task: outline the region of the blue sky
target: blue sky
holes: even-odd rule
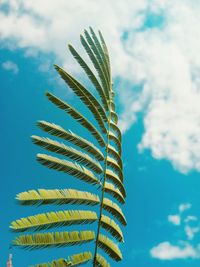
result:
[[[14,200],[16,194],[29,189],[40,188],[62,188],[78,184],[67,176],[46,169],[36,162],[35,155],[42,150],[33,145],[29,139],[32,134],[44,135],[35,126],[36,121],[42,119],[64,125],[73,130],[80,129],[69,117],[50,104],[44,94],[47,89],[67,100],[76,107],[81,108],[77,100],[58,78],[52,66],[53,63],[59,63],[80,78],[84,80],[79,69],[74,65],[66,48],[67,41],[74,44],[81,50],[77,37],[89,23],[102,30],[108,43],[112,62],[114,86],[117,93],[116,100],[120,117],[120,126],[123,132],[123,154],[127,200],[124,209],[129,225],[124,229],[125,243],[121,248],[125,259],[119,264],[112,263],[112,266],[163,267],[174,266],[178,267],[199,266],[200,256],[200,224],[199,195],[200,181],[199,176],[200,156],[199,151],[200,115],[199,102],[200,98],[198,72],[200,68],[200,59],[197,50],[199,40],[193,36],[200,36],[197,12],[200,8],[199,4],[182,0],[181,8],[177,0],[173,6],[171,1],[143,1],[132,4],[128,1],[125,5],[122,0],[111,9],[112,0],[106,6],[110,13],[110,24],[95,16],[95,12],[102,11],[105,2],[92,4],[87,0],[84,7],[78,0],[71,6],[61,1],[56,5],[53,0],[45,10],[45,0],[39,9],[33,1],[9,1],[0,3],[0,16],[2,22],[0,28],[0,47],[1,113],[3,125],[1,130],[2,150],[2,198],[3,202],[1,216],[1,256],[4,267],[9,252],[8,247],[14,235],[7,230],[10,222],[15,219],[49,210],[53,207],[38,208],[34,207],[27,208],[18,206]],[[14,266],[22,267],[66,256],[70,253],[76,253],[75,248],[37,251],[31,252],[13,248]],[[73,31],[69,26],[69,22],[74,25]],[[188,40],[183,34],[187,30]],[[187,24],[188,18],[193,26]],[[79,6],[79,12],[74,10]],[[91,21],[87,18],[91,14]]]

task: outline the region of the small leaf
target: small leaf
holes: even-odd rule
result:
[[[43,248],[48,247],[60,247],[64,246],[80,244],[92,241],[95,237],[95,235],[93,231],[83,231],[77,232],[79,231],[75,231],[71,232],[64,232],[48,233],[44,233],[29,235],[25,235],[19,236],[13,241],[13,245],[17,246],[24,247],[31,249]]]
[[[51,169],[52,169],[63,172],[76,177],[86,182],[93,184],[98,184],[99,182],[97,178],[91,171],[84,167],[77,164],[78,163],[73,163],[66,160],[62,160],[55,157],[50,156],[45,154],[37,154],[37,160],[43,165]]]
[[[95,212],[84,210],[85,211],[79,210],[68,210],[70,211],[65,211],[51,212],[40,214],[33,216],[31,216],[17,220],[12,222],[10,228],[14,231],[21,232],[29,230],[39,230],[46,229],[54,227],[59,227],[69,225],[87,224],[90,223],[94,222],[97,220],[97,216]]]
[[[118,261],[122,260],[122,256],[121,252],[118,247],[112,240],[105,236],[101,234],[100,233],[98,240],[98,246],[104,250],[111,258],[117,261]]]
[[[94,74],[90,68],[87,64],[74,48],[73,46],[69,45],[68,46],[70,51],[74,57],[83,69],[92,83],[96,89],[100,97],[106,111],[110,110],[109,109],[108,104],[105,93],[97,78],[96,78]]]
[[[22,205],[32,205],[39,204],[37,205],[55,204],[59,205],[66,204],[76,204],[81,205],[79,204],[91,205],[91,206],[99,204],[100,200],[98,196],[84,191],[80,191],[72,189],[59,189],[61,190],[55,189],[50,190],[44,189],[38,189],[38,191],[34,190],[32,190],[20,193],[16,196],[16,200]]]
[[[96,265],[94,266],[103,267],[111,267],[109,263],[107,262],[105,258],[98,253],[97,252],[96,259]]]
[[[122,182],[119,178],[118,175],[115,174],[112,170],[108,169],[106,169],[106,179],[107,179],[113,182],[119,189],[123,196],[124,197],[126,197],[126,194],[123,183]]]
[[[104,191],[108,193],[118,200],[120,203],[124,204],[125,202],[125,200],[119,189],[115,187],[112,183],[105,182]]]
[[[38,124],[39,127],[44,131],[54,136],[61,138],[70,142],[83,149],[92,155],[97,159],[101,161],[104,159],[104,156],[100,150],[95,146],[92,143],[76,134],[71,131],[68,131],[63,128],[60,126],[53,123],[51,123],[44,121],[39,121]]]
[[[82,114],[65,102],[58,98],[52,94],[48,92],[47,91],[46,95],[50,101],[58,107],[63,110],[72,117],[79,123],[84,127],[94,136],[101,147],[105,147],[105,142],[102,136],[96,128],[96,127],[91,124]]]
[[[108,198],[104,198],[103,201],[103,208],[113,215],[116,218],[124,225],[128,224],[127,223],[123,213],[120,207],[115,203],[109,199]]]
[[[87,154],[80,151],[71,147],[67,146],[64,144],[48,138],[42,138],[38,136],[32,136],[32,140],[34,144],[38,145],[43,148],[55,153],[63,155],[77,162],[81,163],[93,170],[97,173],[99,174],[102,173],[103,170],[100,164],[100,163],[93,159],[88,155]]]
[[[121,230],[118,224],[114,223],[116,222],[107,216],[103,215],[102,214],[101,221],[101,226],[109,232],[110,232],[112,236],[116,238],[119,242],[123,242],[123,235]]]

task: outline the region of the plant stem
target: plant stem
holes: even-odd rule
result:
[[[102,189],[101,202],[100,207],[100,211],[98,223],[97,234],[95,242],[95,249],[93,263],[93,267],[95,267],[96,261],[97,249],[98,245],[99,233],[100,235],[101,220],[103,208],[104,191],[106,179],[107,160],[108,153],[109,135],[110,128],[111,114],[111,99],[112,97],[110,93],[109,104],[109,112],[108,127],[106,147],[105,163],[104,168],[104,177]]]

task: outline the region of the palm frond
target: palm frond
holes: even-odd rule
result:
[[[123,173],[121,167],[120,167],[115,159],[109,156],[107,156],[107,165],[113,168],[114,171],[118,173],[116,174],[118,174],[121,181],[123,181]]]
[[[124,238],[123,240],[123,235],[121,230],[118,224],[113,220],[107,216],[103,215],[102,215],[100,223],[101,223],[101,226],[109,232],[110,232],[112,236],[118,240],[119,242],[123,242]]]
[[[87,140],[76,134],[71,131],[68,131],[56,124],[47,122],[45,121],[39,121],[37,124],[39,128],[40,128],[44,131],[52,135],[63,139],[70,142],[79,147],[83,149],[92,155],[101,162],[104,158],[104,156],[100,150],[93,144]]]
[[[111,129],[115,132],[116,132],[117,135],[121,143],[122,136],[121,138],[121,132],[117,125],[111,121],[110,124]]]
[[[106,178],[114,183],[119,189],[123,196],[124,197],[126,197],[126,194],[124,186],[122,182],[119,178],[118,175],[117,175],[111,170],[107,168],[106,171]]]
[[[109,199],[108,198],[104,198],[103,201],[103,208],[110,213],[122,223],[122,225],[126,225],[127,223],[123,213],[120,207],[115,203]]]
[[[97,60],[100,66],[101,66],[102,72],[105,78],[106,82],[108,86],[109,89],[110,87],[110,79],[109,72],[107,70],[106,65],[103,59],[102,55],[98,46],[96,44],[94,39],[94,42],[90,35],[87,31],[88,30],[84,30],[84,33],[87,41],[90,46],[91,49],[96,57]]]
[[[119,189],[115,187],[112,183],[106,182],[105,181],[104,191],[108,193],[118,200],[121,204],[124,204],[125,202],[125,200],[122,194]]]
[[[111,99],[110,103],[110,107],[112,111],[115,111],[115,104]]]
[[[57,70],[60,75],[68,85],[73,91],[80,99],[89,109],[93,115],[100,127],[103,133],[105,133],[108,131],[107,130],[104,124],[104,119],[107,123],[107,117],[105,112],[103,108],[95,97],[78,81],[71,76],[71,75],[61,68],[59,66],[55,65],[56,70]]]
[[[111,131],[110,130],[108,134],[109,136],[109,140],[112,140],[114,142],[117,147],[118,151],[118,152],[121,156],[121,143],[117,136]]]
[[[66,259],[62,258],[62,259],[55,260],[50,263],[47,263],[39,264],[35,266],[30,266],[33,267],[62,267],[75,266],[79,266],[85,264],[91,260],[92,258],[92,253],[90,252],[84,252],[82,253],[76,254],[71,256]]]
[[[19,236],[13,241],[13,245],[16,246],[25,247],[31,249],[43,248],[48,247],[59,247],[86,243],[92,241],[95,237],[95,233],[92,231],[83,231],[77,232],[79,231],[74,231],[72,232],[62,232],[48,233],[44,233],[29,235],[25,235]]]
[[[87,64],[74,48],[72,45],[68,45],[69,49],[73,56],[77,61],[83,69],[92,83],[96,89],[100,97],[106,111],[110,110],[109,109],[108,104],[106,97],[106,96],[102,87],[92,71]]]
[[[117,114],[113,111],[111,111],[111,117],[114,123],[117,124],[118,122],[118,118]]]
[[[98,246],[104,250],[111,258],[117,261],[118,261],[122,260],[122,256],[121,252],[118,247],[112,240],[105,236],[101,234],[100,233],[98,240]]]
[[[108,77],[108,81],[111,82],[110,64],[108,60],[107,59],[106,55],[106,51],[104,51],[103,46],[100,42],[95,33],[93,29],[91,28],[93,27],[90,27],[90,31],[95,44],[102,59],[104,65],[106,69],[106,72]]]
[[[98,195],[92,194],[88,192],[75,190],[73,189],[62,189],[60,190],[56,189],[50,190],[42,189],[38,189],[38,191],[34,190],[32,190],[20,193],[16,196],[16,200],[22,205],[36,205],[55,204],[59,205],[66,204],[76,204],[80,205],[81,204],[94,206],[100,203],[100,199],[99,199]]]
[[[22,218],[12,222],[10,226],[10,229],[17,232],[23,232],[29,230],[41,230],[56,227],[71,225],[88,224],[96,221],[97,220],[97,216],[96,212],[89,211],[75,210],[68,210],[70,211],[66,211],[50,212],[46,213],[38,214],[34,216],[30,216],[25,218]]]
[[[55,157],[50,156],[45,154],[37,154],[37,158],[38,162],[47,167],[51,169],[52,169],[63,172],[76,177],[86,182],[93,184],[98,184],[99,182],[96,176],[91,171],[84,167],[79,165],[80,164],[70,162],[66,160],[62,160]]]
[[[96,265],[94,266],[103,267],[111,267],[111,265],[107,262],[105,258],[98,253],[97,252],[96,259]]]
[[[60,154],[70,158],[71,159],[75,160],[78,162],[83,164],[93,170],[97,173],[99,174],[103,172],[103,170],[100,164],[100,163],[93,159],[88,155],[87,154],[80,151],[71,147],[67,146],[64,144],[48,138],[44,138],[37,136],[33,135],[32,138],[33,143],[39,145],[39,146],[52,152]]]
[[[94,54],[84,37],[81,34],[80,38],[81,42],[93,64],[93,65],[97,72],[99,76],[102,86],[104,89],[104,90],[105,93],[108,101],[110,98],[109,92],[110,88],[109,84],[108,84],[105,76],[101,66],[96,58]]]
[[[54,260],[51,262],[38,264],[33,266],[29,266],[32,267],[67,267],[71,266],[71,262],[67,262],[64,258],[61,258],[57,260]]]
[[[48,92],[46,94],[49,100],[58,107],[63,110],[72,117],[84,127],[93,135],[101,147],[105,147],[106,145],[104,140],[101,134],[100,133],[93,124],[90,123],[82,114],[65,102],[58,98],[52,94]]]
[[[109,144],[108,143],[107,150],[108,148],[108,153],[114,157],[117,161],[117,162],[122,170],[123,167],[122,160],[120,155],[115,148],[116,147],[114,147]]]
[[[43,149],[47,150],[47,154],[37,154],[37,161],[45,167],[67,174],[67,184],[72,176],[94,186],[98,193],[93,194],[86,191],[81,191],[74,189],[40,189],[27,191],[17,194],[16,199],[20,205],[52,205],[54,209],[49,211],[50,206],[41,207],[44,211],[25,217],[16,220],[11,222],[10,229],[19,235],[13,240],[12,245],[29,249],[35,249],[85,244],[90,241],[94,247],[94,255],[90,252],[85,252],[73,255],[67,258],[59,258],[49,262],[36,265],[35,267],[57,267],[78,266],[91,261],[92,266],[111,267],[106,258],[98,253],[101,249],[117,262],[123,258],[117,243],[124,242],[122,230],[113,217],[117,219],[122,225],[126,225],[126,219],[118,204],[124,204],[126,195],[123,180],[123,164],[121,154],[121,147],[122,135],[117,125],[118,121],[114,100],[115,95],[112,82],[110,61],[107,47],[101,32],[97,35],[90,26],[89,31],[85,30],[84,35],[80,36],[81,43],[93,66],[88,64],[72,45],[68,46],[72,55],[86,74],[96,92],[74,77],[58,65],[54,65],[57,72],[77,97],[88,110],[85,114],[83,110],[78,110],[50,92],[46,93],[48,100],[68,115],[82,127],[79,135],[56,124],[41,120],[37,124],[40,129],[55,138],[44,137],[33,135],[31,141]],[[86,209],[73,208],[57,211],[53,205],[89,205],[93,207]],[[75,227],[80,228],[84,226],[91,229],[82,231],[59,232],[61,227]],[[82,138],[82,130],[88,130],[88,137]],[[95,226],[87,226],[96,222],[97,230],[92,232]],[[57,232],[49,232],[51,228],[57,228]],[[25,235],[21,233],[26,231],[30,233]],[[93,137],[91,142],[87,138],[89,138]],[[93,211],[95,204],[97,209]],[[103,236],[102,231],[107,232]],[[111,199],[104,197],[108,195]]]
[[[104,39],[102,34],[101,31],[98,31],[101,42],[104,52],[106,59],[108,63],[109,69],[110,67],[110,62],[109,55],[108,51],[107,46]],[[109,72],[111,73],[111,69]]]

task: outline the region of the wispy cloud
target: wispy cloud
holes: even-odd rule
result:
[[[12,73],[17,74],[19,72],[19,68],[17,64],[11,61],[6,61],[2,63],[2,68],[7,71],[11,71]]]
[[[189,203],[182,203],[184,204],[180,204],[179,209],[180,213],[181,213],[191,208],[193,206]]]
[[[25,1],[19,0],[2,0],[0,6],[0,34],[3,47],[24,48],[26,55],[36,56],[38,52],[48,55],[53,54],[61,65],[74,73],[78,73],[79,69],[75,67],[74,62],[66,53],[66,45],[69,40],[79,48],[77,35],[82,29],[91,25],[102,30],[109,47],[111,54],[114,77],[121,77],[118,92],[123,109],[120,122],[123,132],[127,131],[136,120],[138,112],[144,111],[144,121],[145,131],[138,147],[141,152],[147,149],[151,150],[153,157],[157,159],[168,159],[176,169],[184,173],[194,170],[200,171],[200,105],[200,75],[200,55],[199,51],[200,43],[200,31],[199,27],[200,21],[200,1],[176,0],[135,0],[103,1],[77,0],[72,1],[58,0],[44,1],[34,0]],[[48,69],[48,65],[44,65],[39,69],[43,70]]]
[[[189,203],[182,203],[181,205],[180,203],[178,210],[180,211],[176,214],[172,215],[168,215],[168,221],[173,224],[179,226],[181,223],[183,214],[182,216],[182,213],[187,210],[188,210],[193,206]]]
[[[186,225],[184,229],[188,239],[190,240],[194,240],[193,239],[198,232],[200,231],[200,227],[192,227],[188,225]]]

